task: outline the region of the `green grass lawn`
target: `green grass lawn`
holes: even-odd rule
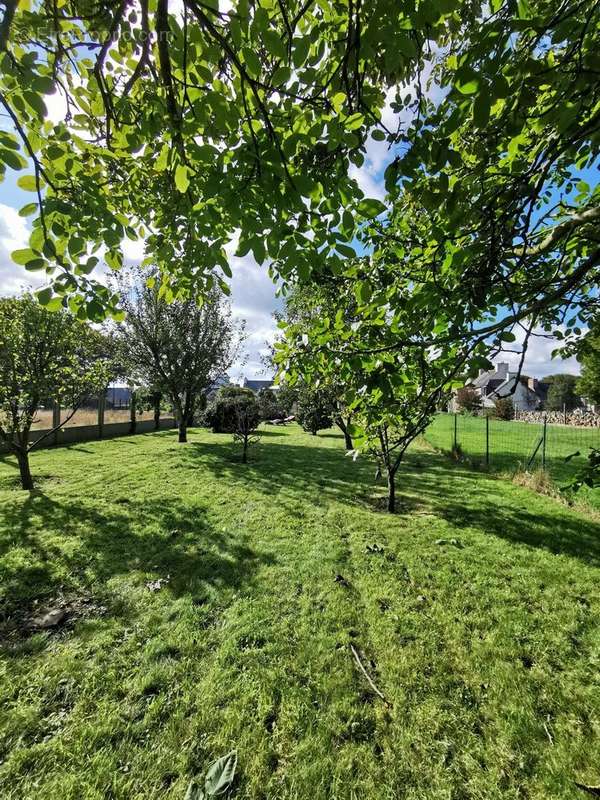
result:
[[[306,800],[468,800],[577,798],[573,779],[600,784],[599,659],[600,525],[553,500],[452,463],[421,445],[414,447],[398,480],[400,513],[392,517],[380,510],[385,490],[374,485],[372,464],[345,458],[341,438],[331,432],[313,438],[294,427],[268,430],[246,466],[235,462],[229,437],[194,430],[187,445],[178,445],[173,431],[41,451],[31,458],[40,489],[31,494],[20,491],[12,458],[0,459],[0,796],[5,800],[182,800],[191,777],[234,747],[240,756],[234,798]],[[59,601],[71,608],[71,618],[53,631],[30,631],[26,620]],[[386,702],[375,693],[353,659],[351,644]],[[145,584],[167,578],[155,592]]]
[[[542,465],[542,447],[540,443],[543,425],[516,421],[511,422],[489,419],[489,436],[490,470],[498,472],[513,472],[527,467],[530,458],[534,456],[530,469],[539,469]],[[558,485],[566,483],[581,465],[585,463],[591,447],[600,448],[600,429],[548,424],[546,438],[546,469]],[[486,427],[485,418],[466,415],[457,415],[457,439],[464,455],[483,464],[486,456]],[[447,451],[451,450],[454,440],[454,414],[438,414],[426,431],[426,439],[435,447]],[[600,490],[589,491],[584,489],[581,494],[592,506],[600,508]],[[566,457],[579,452],[567,462]]]

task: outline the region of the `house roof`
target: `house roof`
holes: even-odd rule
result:
[[[262,380],[248,379],[244,378],[243,384],[243,388],[248,388],[254,391],[258,391],[265,388],[271,388],[273,385],[273,380]]]
[[[476,388],[482,388],[488,385],[489,382],[495,378],[493,377],[497,374],[495,370],[491,370],[483,373],[472,380],[470,384],[471,385]],[[504,379],[496,379],[503,383]]]

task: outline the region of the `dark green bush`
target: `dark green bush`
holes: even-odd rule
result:
[[[251,417],[256,416],[256,425],[260,420],[260,410],[258,402],[253,392],[249,389],[233,386],[227,386],[221,388],[206,409],[203,415],[202,424],[216,433],[235,433],[239,410],[242,405]]]

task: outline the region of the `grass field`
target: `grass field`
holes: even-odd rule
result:
[[[574,780],[600,784],[600,636],[600,525],[551,499],[449,462],[423,445],[414,447],[398,480],[400,513],[392,517],[380,510],[385,489],[374,486],[372,464],[345,458],[340,437],[329,432],[314,438],[294,427],[266,431],[248,466],[236,463],[229,437],[193,430],[188,445],[177,445],[174,430],[37,452],[31,458],[40,488],[31,494],[17,490],[17,471],[11,458],[0,459],[0,796],[6,800],[183,800],[190,778],[234,747],[240,759],[234,797],[258,800],[540,800],[577,798]],[[31,630],[31,618],[62,604],[70,613],[56,629]],[[384,700],[375,692],[353,658],[351,644]]]
[[[490,470],[497,472],[512,472],[526,467],[533,455],[531,469],[539,469],[542,464],[542,447],[540,443],[543,425],[516,421],[511,422],[489,419],[489,436]],[[558,485],[564,484],[586,460],[592,446],[600,449],[600,429],[548,424],[546,436],[546,469]],[[486,427],[485,418],[465,415],[457,415],[457,439],[463,453],[484,465],[486,452]],[[434,447],[448,451],[452,449],[454,438],[454,414],[438,414],[426,432],[426,438]],[[600,508],[600,490],[588,491],[583,489],[582,496],[593,506]],[[566,457],[579,452],[567,462]]]

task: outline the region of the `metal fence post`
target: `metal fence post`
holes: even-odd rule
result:
[[[543,427],[542,450],[542,469],[545,470],[546,464],[546,448],[547,426],[547,416],[548,415],[544,414],[543,423]]]
[[[489,414],[485,414],[486,424],[486,467],[489,467]]]

